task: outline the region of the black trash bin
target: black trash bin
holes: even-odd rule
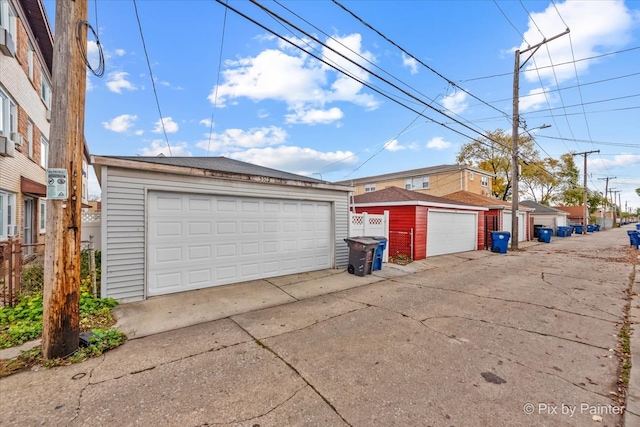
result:
[[[379,244],[379,241],[370,237],[351,237],[343,239],[349,245],[349,263],[347,271],[358,276],[364,276],[368,274],[371,274],[373,265],[375,251]]]
[[[539,238],[540,236],[539,232],[540,228],[544,228],[546,226],[544,225],[538,224],[534,224],[534,238]]]

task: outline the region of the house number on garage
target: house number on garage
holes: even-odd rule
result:
[[[51,169],[47,169],[47,198],[54,200],[68,200],[68,171],[65,169],[49,168]]]

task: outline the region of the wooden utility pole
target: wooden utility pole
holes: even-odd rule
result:
[[[605,230],[606,228],[606,207],[608,200],[608,185],[610,180],[618,178],[616,177],[606,177],[604,178],[599,178],[599,180],[605,180],[605,189],[603,203],[602,224],[602,229]]]
[[[584,156],[584,163],[583,170],[584,174],[583,189],[583,234],[587,235],[587,227],[589,220],[588,208],[587,201],[588,190],[587,189],[587,155],[594,153],[599,153],[601,150],[595,150],[591,151],[578,153],[572,153],[573,156],[582,155]]]
[[[86,36],[87,0],[56,1],[54,49],[52,73],[53,90],[49,144],[48,172],[47,229],[45,244],[44,303],[42,351],[44,358],[49,359],[68,356],[79,347],[79,304],[82,183],[82,162],[83,158],[86,75],[86,68],[79,45],[86,46]],[[54,175],[50,169],[57,169],[56,179],[48,177]],[[59,186],[50,193],[50,188],[55,185]],[[66,190],[64,187],[66,173]]]
[[[564,32],[520,51],[516,49],[515,56],[513,90],[512,139],[512,157],[511,172],[512,194],[512,206],[511,217],[512,221],[511,240],[511,249],[518,249],[519,232],[518,223],[519,191],[519,181],[518,142],[520,121],[519,112],[519,74],[520,70],[541,46],[570,32],[568,27]],[[529,57],[524,60],[521,65],[520,60],[521,54],[526,53],[532,51]]]

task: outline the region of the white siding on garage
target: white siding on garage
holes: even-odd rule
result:
[[[148,295],[152,296],[246,281],[331,268],[332,264],[332,206],[330,202],[305,201],[180,193],[171,193],[151,191],[148,195]]]
[[[428,212],[427,229],[427,257],[438,255],[477,250],[478,232],[477,226],[478,222],[477,213],[473,212],[449,211],[438,211],[430,209]]]
[[[169,192],[266,198],[326,202],[330,203],[333,209],[331,213],[333,222],[332,244],[333,257],[330,268],[345,268],[348,260],[348,248],[343,239],[348,237],[348,193],[344,191],[317,188],[313,186],[301,187],[203,177],[177,175],[147,171],[103,166],[101,183],[103,188],[102,247],[102,296],[112,297],[123,302],[141,300],[146,297],[145,266],[148,254],[144,253],[148,237],[145,233],[147,212],[145,203],[148,192],[161,190]]]
[[[526,241],[527,237],[525,232],[526,220],[526,213],[518,212],[518,241]],[[511,211],[503,211],[503,226],[501,231],[506,231],[510,233],[512,232],[512,216]]]

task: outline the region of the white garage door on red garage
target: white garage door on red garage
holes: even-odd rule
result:
[[[148,295],[152,296],[328,268],[332,268],[332,204],[328,202],[175,193],[150,191],[148,197]]]
[[[449,211],[438,211],[429,209],[428,213],[427,228],[427,257],[431,256],[454,253],[477,250],[477,213],[473,212]]]

